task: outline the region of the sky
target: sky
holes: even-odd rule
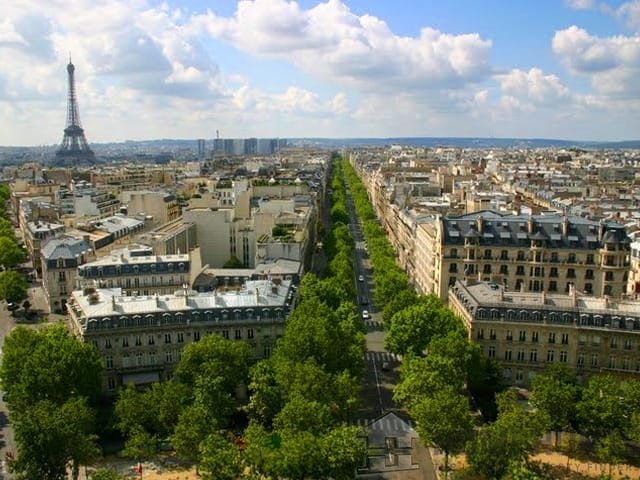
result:
[[[15,0],[3,3],[0,31],[0,145],[51,145],[61,143],[66,120],[67,96],[67,62],[73,61],[80,118],[89,143],[169,138],[316,137],[508,137],[606,141],[640,139],[640,0],[315,0]]]

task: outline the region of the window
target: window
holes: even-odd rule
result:
[[[525,354],[524,350],[518,350],[517,353],[517,360],[520,361],[524,361],[525,359]]]
[[[625,370],[630,370],[631,366],[630,365],[631,363],[629,358],[625,357],[623,360],[622,369]]]
[[[586,259],[586,263],[589,264],[594,264],[594,255],[592,254],[587,254]]]
[[[611,296],[613,291],[613,289],[612,285],[605,285],[603,290],[603,294]]]
[[[165,362],[168,363],[173,363],[173,352],[171,351],[166,351],[165,354]]]
[[[567,362],[567,351],[560,351],[560,358],[559,356],[560,362],[565,363]]]
[[[193,333],[193,337],[194,341],[199,341],[200,339],[200,332],[198,331],[194,331]]]
[[[574,253],[570,253],[567,259],[568,263],[576,263],[576,255]]]
[[[567,271],[567,278],[576,278],[575,269],[573,268],[568,268]]]
[[[535,332],[532,332],[532,336],[531,340],[533,343],[537,343],[539,340],[538,332],[537,331],[533,331]]]
[[[240,329],[236,329],[235,332],[235,339],[238,340],[242,339],[242,331]]]
[[[500,259],[503,260],[508,260],[508,251],[506,250],[502,250],[500,255]]]
[[[626,350],[631,350],[632,348],[632,340],[630,339],[625,339],[624,348]]]
[[[593,285],[590,283],[585,283],[585,285],[584,289],[587,294],[592,294],[593,292]]]
[[[525,259],[525,255],[523,251],[518,251],[517,254],[517,260],[520,261],[524,261]]]
[[[491,274],[491,265],[489,264],[485,264],[483,268],[483,273],[486,274]]]
[[[488,357],[491,358],[495,358],[496,351],[495,346],[489,346],[488,353]]]
[[[581,367],[584,366],[584,354],[580,353],[577,357],[577,365]]]
[[[506,265],[500,265],[500,268],[499,273],[503,275],[508,275],[508,266]]]
[[[537,349],[531,349],[530,352],[530,361],[535,362],[537,362]]]
[[[105,348],[107,349],[111,349],[112,347],[111,339],[105,339]]]
[[[62,271],[58,272],[58,280],[61,281],[65,281],[66,279],[66,273],[65,271]]]
[[[229,331],[227,330],[223,330],[221,333],[223,338],[228,339],[229,339]]]
[[[184,333],[182,332],[178,332],[177,335],[177,342],[179,343],[183,343],[184,341]]]
[[[171,333],[165,333],[165,343],[167,344],[172,343]]]
[[[524,266],[520,265],[516,267],[516,275],[521,275],[519,276],[525,275],[525,273]]]
[[[598,354],[592,354],[591,359],[591,366],[593,367],[597,367],[598,365]]]
[[[563,333],[561,339],[561,343],[564,345],[568,345],[569,341],[569,334],[565,333]]]
[[[617,348],[618,344],[618,338],[614,336],[610,338],[610,348],[615,349]]]
[[[615,369],[616,367],[616,357],[614,356],[610,356],[609,359],[609,364],[608,368]]]
[[[512,358],[512,351],[510,349],[506,349],[505,351],[504,358],[506,360],[511,360]]]
[[[549,362],[553,362],[555,359],[555,351],[553,350],[548,350],[547,355],[547,361]]]
[[[519,330],[519,341],[522,342],[526,341],[526,332],[525,330],[521,330],[520,332]]]
[[[594,271],[591,269],[587,269],[585,272],[585,277],[584,275],[585,280],[590,280],[594,279]]]
[[[136,335],[135,340],[135,345],[137,346],[141,346],[142,344],[141,337],[140,335]]]
[[[550,270],[550,277],[558,277],[558,271],[557,267],[551,267]]]
[[[605,273],[605,281],[613,281],[614,279],[614,272],[608,271],[606,272]]]
[[[138,352],[137,354],[136,352],[136,366],[143,366],[144,364],[144,359],[143,354],[142,352]]]
[[[457,273],[457,264],[455,263],[451,263],[449,266],[449,273]]]
[[[155,338],[153,334],[150,334],[148,337],[148,344],[150,345],[154,345],[155,343]]]
[[[555,334],[554,332],[550,332],[549,334],[549,338],[548,343],[553,344],[555,343]]]
[[[126,353],[122,355],[121,359],[122,367],[125,368],[129,367],[130,365],[129,363],[130,357],[128,353]]]
[[[552,292],[556,292],[557,290],[557,281],[553,281],[553,280],[549,282],[549,291]]]
[[[156,361],[156,359],[155,352],[150,352],[149,355],[149,364],[151,365],[155,365]]]
[[[496,340],[496,331],[495,329],[491,329],[490,332],[490,340]]]
[[[453,258],[457,258],[458,256],[457,250],[456,248],[452,248],[450,251],[450,257]]]
[[[127,347],[129,346],[128,337],[126,336],[122,338],[122,347]]]
[[[481,340],[484,339],[484,330],[482,329],[478,329],[477,332],[477,339]]]
[[[108,370],[109,369],[113,368],[113,357],[110,355],[105,357],[105,366]]]
[[[116,383],[114,378],[113,377],[109,377],[107,381],[107,386],[109,391],[111,391],[115,390],[116,386]]]
[[[486,259],[492,259],[492,254],[491,249],[485,249],[483,258]]]
[[[506,340],[508,341],[512,341],[513,339],[513,334],[512,330],[507,330],[506,336]]]
[[[252,328],[248,328],[247,331],[247,338],[249,339],[253,339],[254,337],[254,332]]]
[[[551,262],[558,262],[558,253],[556,252],[552,252],[551,255]],[[557,274],[557,270],[556,268],[556,272]]]

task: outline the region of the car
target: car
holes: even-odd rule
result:
[[[358,281],[360,282],[364,282],[364,277],[363,275],[359,275],[358,277]]]
[[[388,361],[384,361],[383,363],[382,361],[381,369],[384,371],[389,371],[391,369],[390,364]]]
[[[368,319],[369,317],[369,312],[367,310],[363,310],[362,313],[362,318],[364,319]]]

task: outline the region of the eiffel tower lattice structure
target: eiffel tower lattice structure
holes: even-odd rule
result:
[[[73,166],[88,163],[90,164],[95,162],[95,155],[88,145],[83,129],[81,126],[76,96],[74,75],[75,67],[70,59],[67,66],[68,78],[68,93],[67,116],[66,125],[62,142],[59,149],[56,152],[56,163],[66,166]]]

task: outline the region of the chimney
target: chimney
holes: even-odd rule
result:
[[[541,292],[541,297],[542,305],[545,305],[546,303],[546,292],[547,291],[543,290]]]
[[[572,282],[569,286],[569,294],[571,297],[572,301],[572,305],[573,307],[577,307],[577,292],[574,284]]]
[[[484,232],[484,220],[482,215],[479,215],[476,220],[477,229],[480,234],[483,234]]]
[[[564,236],[568,236],[569,230],[569,222],[567,217],[566,214],[563,218],[562,223],[562,232]]]
[[[604,235],[604,221],[602,218],[599,223],[599,228],[598,239],[601,243]]]
[[[528,232],[530,235],[534,233],[534,222],[532,216],[529,216],[528,220],[527,221],[527,228]]]

